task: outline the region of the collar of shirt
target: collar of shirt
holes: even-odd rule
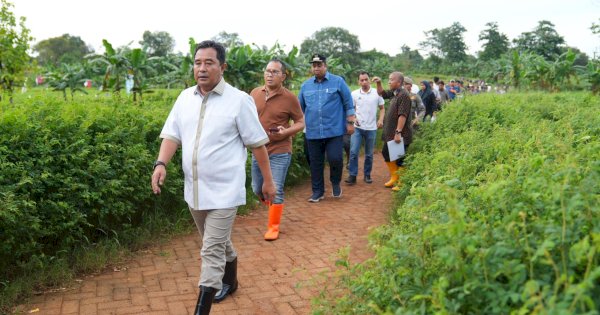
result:
[[[281,94],[281,93],[283,86],[283,84],[274,91],[270,92],[267,87],[268,86],[264,85],[261,90],[265,93],[265,100],[267,100],[274,97],[275,96]]]
[[[223,77],[221,77],[221,79],[217,85],[208,93],[207,94],[214,92],[222,96],[225,88],[225,82]],[[199,87],[198,85],[194,91],[194,95],[198,95],[203,96],[199,89]]]
[[[361,94],[365,94],[366,95],[371,94],[371,93],[373,89],[372,88],[368,88],[370,89],[366,92],[363,91],[362,88],[360,89],[359,90]]]
[[[325,74],[325,75],[322,81],[318,82],[316,76],[313,76],[313,80],[315,84],[316,83],[324,82],[325,80],[329,81],[330,79],[330,73],[327,71]]]

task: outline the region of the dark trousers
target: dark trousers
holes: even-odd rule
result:
[[[344,134],[343,137],[343,148],[346,156],[346,160],[347,164],[349,164],[350,158],[351,138],[351,135],[348,134]]]
[[[310,166],[310,159],[308,151],[308,139],[306,138],[306,134],[303,134],[303,152],[306,159],[308,165]]]
[[[323,194],[325,190],[324,179],[324,161],[326,155],[330,168],[330,180],[333,185],[338,185],[340,182],[342,177],[343,161],[343,136],[320,139],[308,139],[307,144],[310,162],[311,177],[312,189],[313,193],[319,194]]]

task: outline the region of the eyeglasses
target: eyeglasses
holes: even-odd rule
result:
[[[273,76],[277,76],[281,74],[282,72],[278,70],[265,70],[264,73],[265,75],[270,76],[268,75]]]

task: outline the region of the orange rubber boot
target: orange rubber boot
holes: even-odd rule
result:
[[[272,204],[269,208],[269,214],[268,231],[265,233],[264,238],[265,240],[270,241],[278,239],[280,222],[284,206],[283,204]]]
[[[390,188],[394,186],[399,177],[397,173],[398,167],[396,164],[396,161],[392,161],[390,162],[386,162],[387,165],[390,173],[390,180],[384,184],[385,187]]]

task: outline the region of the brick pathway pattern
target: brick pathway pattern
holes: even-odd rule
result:
[[[341,248],[350,247],[350,261],[356,263],[369,258],[372,254],[367,247],[367,235],[370,229],[385,223],[391,202],[391,192],[382,185],[389,178],[382,156],[374,154],[373,184],[365,184],[360,169],[356,186],[347,186],[342,181],[343,191],[342,198],[333,198],[326,173],[326,198],[318,203],[310,203],[306,201],[311,194],[310,180],[294,187],[286,195],[286,201],[279,239],[270,243],[261,238],[266,231],[268,212],[264,206],[247,216],[236,218],[232,235],[234,245],[238,253],[238,269],[239,289],[222,303],[214,304],[210,314],[310,314],[311,299],[318,295],[328,277],[333,275],[335,261]],[[153,248],[112,271],[98,275],[84,277],[79,283],[63,292],[50,293],[34,297],[28,304],[17,307],[21,312],[35,314],[83,314],[87,315],[106,314],[171,314],[178,315],[193,314],[198,293],[197,283],[200,269],[200,237],[195,233],[190,235],[179,237],[163,245]]]

